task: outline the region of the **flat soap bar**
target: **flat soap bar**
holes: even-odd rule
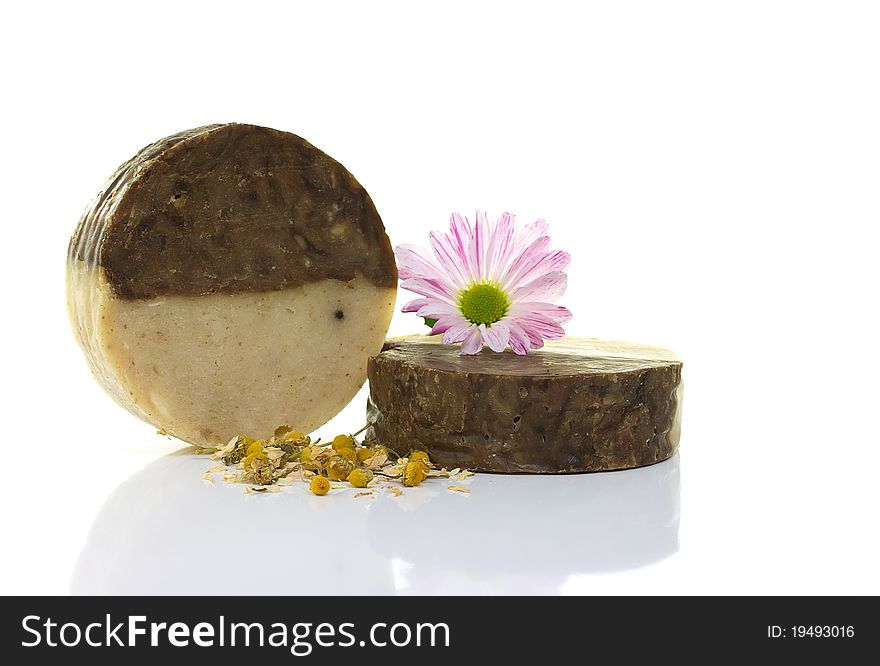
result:
[[[213,446],[226,443],[233,435],[267,436],[280,423],[308,432],[320,426],[347,404],[365,380],[367,359],[381,349],[395,301],[397,275],[392,249],[381,220],[367,192],[343,166],[295,134],[250,125],[223,124],[185,131],[153,143],[121,166],[85,212],[70,243],[67,268],[68,307],[75,334],[98,381],[114,399],[138,417],[192,444]]]
[[[367,434],[402,454],[414,448],[425,448],[434,463],[449,468],[459,467],[479,471],[517,473],[570,473],[634,468],[666,460],[678,449],[682,390],[680,359],[670,351],[633,343],[569,337],[547,342],[544,348],[519,357],[509,351],[499,354],[486,351],[474,356],[461,356],[457,345],[443,345],[436,337],[410,336],[388,340],[381,353],[370,359],[368,369],[370,388],[367,417],[375,423]]]

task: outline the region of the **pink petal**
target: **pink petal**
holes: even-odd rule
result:
[[[543,339],[557,339],[564,336],[564,330],[561,325],[542,315],[538,314],[531,314],[522,316],[516,316],[515,320],[518,325],[522,327],[533,343],[534,337],[538,336]]]
[[[530,270],[539,259],[549,251],[551,242],[550,236],[542,236],[537,239],[527,247],[513,257],[512,262],[499,280],[504,288],[511,289],[513,284],[518,284],[519,276]]]
[[[420,299],[415,299],[408,302],[402,307],[402,312],[415,312],[422,308],[430,302],[430,300],[425,298],[418,298]]]
[[[543,339],[537,331],[525,322],[517,318],[507,323],[511,327],[511,331],[518,329],[527,339],[530,347],[534,349],[539,349],[544,346]]]
[[[435,319],[445,315],[460,315],[458,308],[452,304],[434,299],[429,299],[429,302],[427,303],[417,311],[417,315],[421,317],[427,317]]]
[[[496,352],[502,352],[507,346],[510,334],[510,330],[507,324],[500,321],[494,323],[490,326],[485,328],[481,326],[482,338],[491,349]]]
[[[514,233],[513,216],[505,211],[499,218],[493,231],[487,252],[487,279],[497,281],[504,272],[510,260],[510,248]]]
[[[563,251],[555,251],[535,256],[528,264],[523,266],[518,275],[512,276],[507,288],[512,290],[548,273],[559,271],[564,271],[570,263],[570,253]]]
[[[511,293],[511,299],[515,302],[530,299],[534,300],[551,301],[563,295],[567,285],[567,276],[564,272],[556,271],[542,276],[518,288]]]
[[[472,233],[468,220],[457,213],[453,213],[450,220],[450,235],[448,236],[451,246],[455,249],[455,253],[462,258],[464,272],[473,273],[469,258],[469,246]]]
[[[481,350],[483,343],[480,328],[474,325],[463,341],[459,352],[464,355],[472,355],[477,353]]]
[[[467,240],[471,237],[472,233],[471,227],[468,219],[462,216],[458,213],[452,213],[450,220],[450,230],[453,236],[460,239],[462,249],[467,249]]]
[[[518,230],[514,237],[511,247],[511,253],[515,255],[521,254],[530,245],[539,238],[546,235],[548,225],[544,219],[539,219]]]
[[[417,277],[434,277],[441,271],[430,255],[425,249],[414,245],[406,244],[402,244],[395,247],[399,276],[401,279],[405,279]]]
[[[400,286],[405,289],[427,297],[434,298],[449,302],[453,301],[456,290],[454,286],[437,279],[421,278],[410,278],[402,281]]]
[[[444,333],[443,342],[445,344],[450,344],[460,342],[470,335],[477,326],[462,318],[458,318]]]
[[[470,281],[470,273],[467,267],[467,257],[460,255],[458,249],[448,235],[433,231],[429,235],[432,249],[442,269],[459,288],[464,288]]]
[[[513,322],[509,322],[508,325],[510,337],[509,338],[509,343],[513,351],[519,355],[526,355],[531,345],[529,338],[523,330],[523,329]]]
[[[444,333],[461,321],[461,317],[453,317],[447,316],[445,317],[441,317],[437,319],[429,334],[430,335],[436,335],[442,333]]]
[[[486,247],[488,240],[488,224],[485,212],[481,211],[477,211],[473,237],[471,238],[469,255],[471,260],[471,269],[474,274],[480,281],[484,280],[486,276],[485,269],[485,261]]]
[[[550,303],[542,302],[518,302],[514,305],[510,307],[510,315],[525,314],[531,312],[540,314],[560,324],[564,324],[572,318],[572,314],[567,308]]]

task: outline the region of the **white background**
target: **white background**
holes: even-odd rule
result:
[[[180,447],[118,408],[93,381],[69,330],[63,302],[66,243],[84,207],[115,167],[149,142],[180,130],[212,122],[241,121],[297,132],[344,163],[371,193],[393,242],[425,242],[430,229],[444,227],[451,211],[511,211],[524,221],[546,217],[556,245],[573,253],[566,304],[575,314],[569,334],[630,339],[673,348],[686,360],[683,441],[673,472],[634,471],[631,489],[603,490],[608,474],[567,479],[565,501],[555,502],[554,487],[478,475],[470,497],[425,496],[431,522],[407,524],[411,541],[453,543],[471,504],[486,512],[485,532],[496,531],[499,561],[523,549],[548,567],[512,567],[499,578],[471,566],[466,556],[421,567],[419,551],[384,551],[374,566],[394,569],[381,591],[621,593],[880,593],[878,364],[877,231],[880,209],[880,16],[875,2],[443,3],[432,10],[419,3],[83,3],[13,3],[5,8],[0,29],[3,218],[2,273],[2,430],[6,455],[0,480],[0,593],[139,590],[137,567],[95,583],[81,571],[122,566],[110,550],[136,543],[163,550],[168,575],[148,556],[137,561],[155,591],[205,591],[181,573],[225,558],[223,539],[176,541],[191,532],[221,534],[233,544],[242,523],[272,513],[263,530],[285,533],[285,547],[308,551],[315,516],[355,522],[367,511],[346,496],[328,497],[319,509],[304,495],[247,498],[237,489],[202,486],[203,461],[187,461],[188,474],[165,473],[162,460],[130,481],[124,502],[114,490],[143,466]],[[375,540],[366,532],[337,546],[351,557],[376,555]],[[599,566],[586,551],[606,542],[620,566]],[[362,394],[333,427],[355,429],[362,413]],[[415,316],[397,314],[391,333],[422,331]],[[311,560],[334,592],[333,573],[319,549]],[[272,555],[272,537],[251,543],[251,556]],[[651,533],[660,521],[668,553],[631,525]],[[672,509],[650,511],[654,483]],[[404,518],[426,511],[416,494]],[[215,578],[213,591],[238,590],[235,584]],[[497,520],[505,502],[524,516],[513,515]],[[297,593],[297,581],[285,579],[278,590]],[[161,497],[175,497],[174,507],[154,508]],[[630,525],[621,541],[612,526]],[[629,493],[647,500],[633,509]],[[226,510],[247,515],[234,524]]]

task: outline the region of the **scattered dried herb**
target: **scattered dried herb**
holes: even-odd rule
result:
[[[428,478],[445,478],[463,480],[474,473],[457,468],[452,470],[436,469],[425,450],[413,449],[406,458],[368,438],[358,443],[357,437],[366,427],[353,434],[340,434],[326,444],[284,425],[275,429],[273,436],[267,439],[255,439],[242,435],[232,438],[226,446],[211,452],[212,459],[223,462],[205,471],[206,482],[213,483],[213,474],[222,472],[224,483],[245,483],[245,493],[280,493],[280,488],[298,481],[308,483],[311,493],[321,496],[326,495],[332,487],[331,482],[347,481],[353,488],[366,488],[375,484],[380,477],[392,485],[385,486],[392,495],[399,496],[403,492],[394,482],[410,487],[418,486]],[[467,488],[460,486],[449,486],[450,491],[469,492]],[[354,496],[371,494],[372,490]]]

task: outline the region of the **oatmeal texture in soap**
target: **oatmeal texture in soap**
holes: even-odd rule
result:
[[[118,169],[84,214],[70,243],[67,270],[68,309],[77,339],[97,380],[118,403],[157,428],[196,445],[218,446],[242,431],[265,437],[281,422],[308,433],[331,418],[351,399],[366,379],[366,359],[380,350],[392,314],[397,276],[392,250],[380,218],[367,192],[342,165],[295,134],[250,125],[218,124],[185,131],[149,145]]]

